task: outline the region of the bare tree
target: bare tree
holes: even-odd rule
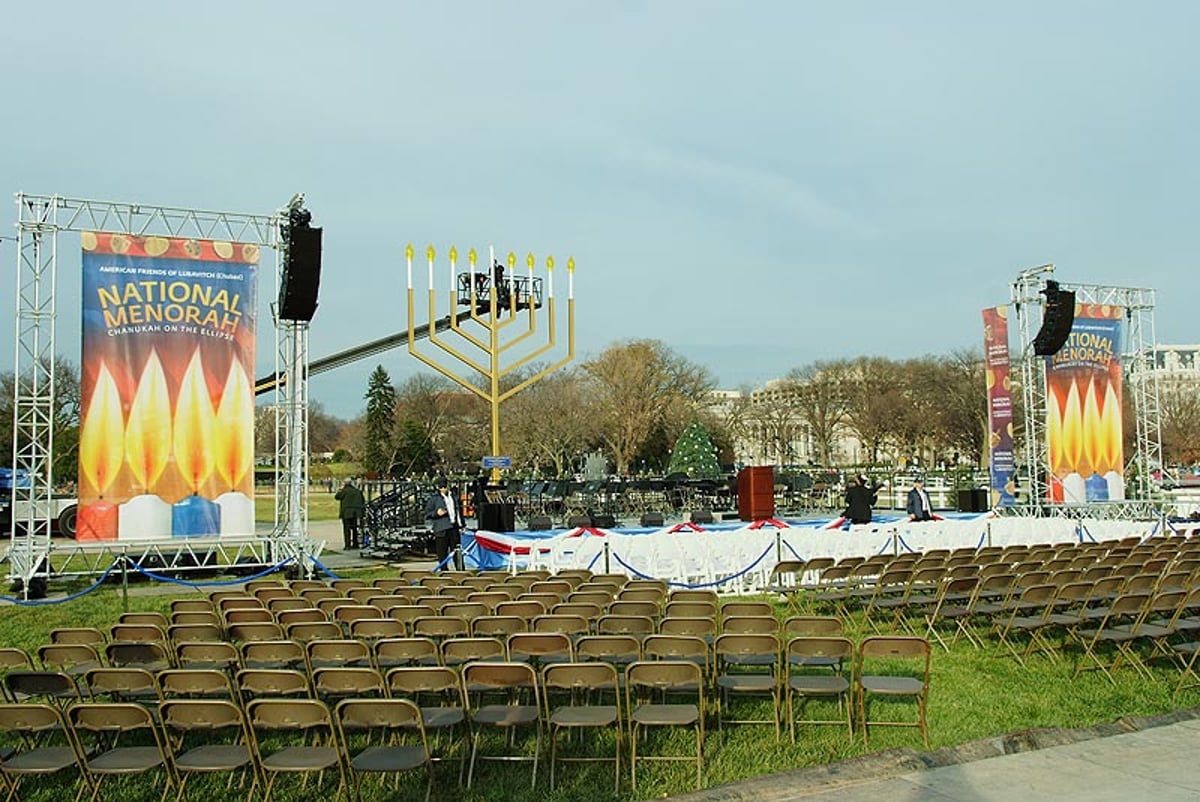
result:
[[[633,459],[657,425],[678,426],[680,431],[691,413],[706,401],[716,382],[707,369],[688,361],[657,340],[635,340],[611,345],[597,357],[582,366],[586,375],[590,413],[598,427],[600,438],[612,455],[618,474],[627,475]]]
[[[819,361],[794,369],[788,373],[787,378],[794,385],[799,414],[809,428],[817,455],[817,460],[821,465],[828,466],[834,464],[834,447],[846,422],[850,407],[847,385],[850,373],[849,363],[844,360]]]
[[[511,455],[538,470],[543,463],[552,464],[556,477],[565,475],[572,459],[582,451],[596,432],[590,415],[583,414],[584,400],[583,376],[577,370],[567,370],[549,375],[512,397],[503,408],[503,441]]]
[[[846,387],[848,394],[847,425],[867,449],[870,464],[879,464],[881,451],[889,444],[894,444],[903,433],[899,423],[907,404],[899,391],[903,378],[897,365],[889,360],[877,357],[860,357],[851,363]]]
[[[1181,383],[1164,383],[1160,390],[1161,431],[1164,461],[1173,465],[1189,465],[1200,461],[1200,395],[1195,388]]]

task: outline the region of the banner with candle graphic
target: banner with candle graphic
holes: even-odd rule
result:
[[[1104,305],[1083,305],[1077,308],[1072,330],[1064,346],[1054,356],[1046,357],[1047,403],[1048,492],[1050,501],[1066,503],[1100,502],[1125,499],[1120,346],[1122,308]]]
[[[229,534],[251,534],[254,530],[253,479],[253,380],[258,246],[251,244],[86,231],[82,235],[83,315],[78,540],[127,540]]]
[[[1007,306],[983,309],[986,382],[988,402],[990,490],[990,507],[1011,506],[1015,503],[1015,465],[1013,441],[1013,416],[1010,355],[1008,341]]]

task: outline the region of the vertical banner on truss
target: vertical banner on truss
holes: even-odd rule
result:
[[[1013,415],[1010,355],[1008,341],[1008,322],[1006,305],[983,309],[986,383],[988,397],[990,496],[990,507],[1011,506],[1015,503],[1015,466],[1013,440]]]
[[[1120,355],[1121,319],[1125,310],[1115,306],[1089,304],[1078,307],[1069,339],[1056,354],[1046,357],[1048,485],[1049,501],[1075,503],[1123,500],[1125,496],[1122,408],[1122,376]]]
[[[258,245],[241,243],[95,232],[82,232],[83,321],[78,540],[122,540],[253,533],[253,381]]]

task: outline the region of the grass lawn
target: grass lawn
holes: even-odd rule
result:
[[[309,521],[315,521],[334,520],[338,518],[338,501],[334,499],[333,493],[324,491],[310,490],[308,507]],[[274,507],[275,501],[273,492],[270,488],[257,490],[255,497],[255,520],[259,523],[271,523],[274,519]]]
[[[1127,667],[1116,671],[1116,685],[1098,671],[1088,671],[1076,680],[1071,678],[1079,651],[1069,649],[1057,660],[1035,655],[1024,668],[1009,656],[997,655],[993,648],[978,650],[961,640],[949,653],[935,644],[928,718],[932,749],[1033,727],[1080,727],[1134,715],[1151,715],[1200,704],[1200,696],[1194,690],[1172,697],[1179,670],[1166,664],[1155,665],[1148,680]],[[694,767],[686,763],[640,765],[638,793],[630,791],[627,765],[620,795],[613,796],[611,765],[560,765],[558,790],[549,792],[548,765],[539,766],[537,788],[531,788],[528,765],[487,764],[477,768],[476,784],[470,792],[454,785],[455,767],[439,769],[433,798],[517,802],[644,799],[690,791],[694,784]],[[786,731],[778,742],[770,726],[729,726],[718,732],[712,721],[705,742],[705,786],[714,786],[757,775],[836,761],[867,753],[859,736],[851,740],[842,727],[807,728],[792,745]],[[0,623],[0,644],[36,651],[54,627],[89,626],[107,629],[124,609],[120,587],[106,587],[71,603],[34,608],[6,607]],[[163,586],[138,585],[130,590],[129,609],[167,611],[172,598],[202,595],[196,591],[163,592]],[[920,748],[920,737],[915,729],[888,728],[871,731],[871,752],[902,746]],[[367,783],[363,796],[365,800],[422,799],[424,781],[413,774],[398,790]],[[144,780],[127,780],[108,788],[109,798],[130,802],[157,800],[160,791]],[[188,785],[190,799],[229,799],[245,797],[221,783],[198,778]],[[22,799],[46,802],[66,798],[68,791],[64,782],[34,782],[22,791]],[[286,782],[274,798],[290,802],[317,798],[316,789]],[[650,748],[686,755],[690,739],[681,736],[655,738]],[[857,614],[847,622],[848,635],[856,641],[867,634]],[[378,570],[358,576],[373,577],[389,573]],[[780,619],[787,615],[782,605],[776,605]]]

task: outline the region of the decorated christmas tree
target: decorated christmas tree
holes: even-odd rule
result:
[[[685,474],[690,478],[716,478],[720,476],[720,469],[715,448],[705,427],[698,421],[693,421],[683,432],[678,439],[672,452],[668,474]]]

